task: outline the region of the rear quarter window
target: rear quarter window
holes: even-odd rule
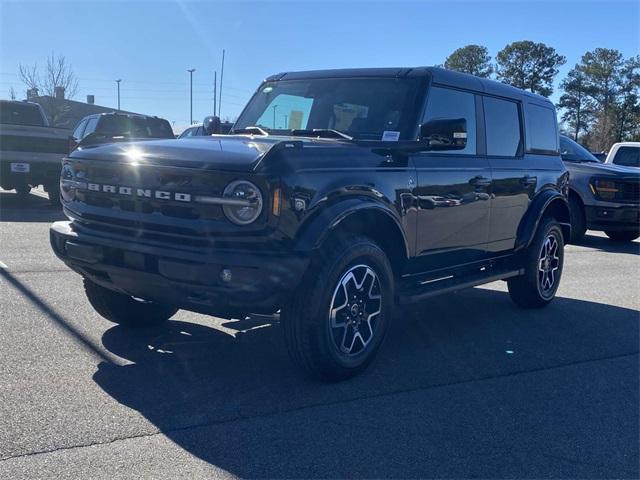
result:
[[[527,151],[534,153],[551,154],[558,154],[558,138],[556,114],[554,109],[536,104],[528,103],[527,108],[526,126],[527,134]]]

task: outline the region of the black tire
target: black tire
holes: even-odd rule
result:
[[[324,380],[337,381],[349,378],[361,372],[370,364],[383,341],[389,324],[392,318],[394,300],[392,267],[385,253],[369,238],[357,237],[346,241],[330,242],[312,263],[307,274],[287,305],[281,310],[281,319],[288,351],[294,362],[313,376]]]
[[[95,283],[85,277],[84,282],[84,287],[86,295],[93,308],[103,317],[112,322],[131,328],[153,326],[161,324],[166,321],[176,313],[178,309],[172,306],[139,300],[127,295],[110,290]]]
[[[634,231],[605,231],[605,233],[612,241],[628,242],[632,241],[636,239],[640,236],[640,231]]]
[[[47,184],[45,188],[47,192],[50,204],[55,207],[60,207],[61,205],[60,192],[60,188],[59,183],[55,183]]]
[[[583,240],[587,229],[586,224],[586,217],[583,204],[576,194],[571,194],[569,197],[570,219],[571,225],[571,234],[570,243],[574,244]]]
[[[28,196],[31,190],[31,186],[27,184],[23,184],[15,187],[16,192],[19,196],[24,198]]]
[[[524,308],[540,308],[545,306],[553,300],[559,285],[563,269],[564,251],[563,235],[560,224],[553,218],[545,218],[541,222],[531,244],[525,253],[524,274],[508,280],[508,289],[512,300],[518,305]],[[553,246],[555,241],[555,250]]]

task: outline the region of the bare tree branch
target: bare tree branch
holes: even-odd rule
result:
[[[40,89],[40,79],[39,77],[37,63],[35,63],[31,66],[27,66],[22,64],[19,65],[19,77],[23,84],[24,83],[27,89]]]

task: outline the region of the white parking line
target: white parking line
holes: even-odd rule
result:
[[[9,268],[4,262],[0,261],[0,269],[8,270]]]

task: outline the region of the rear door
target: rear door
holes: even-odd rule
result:
[[[483,259],[486,255],[486,243],[488,238],[491,177],[489,165],[482,151],[483,142],[478,142],[478,128],[481,124],[477,106],[479,99],[472,92],[436,86],[431,86],[422,123],[437,120],[465,120],[467,132],[466,146],[461,150],[455,149],[424,152],[413,155],[412,159],[417,171],[417,184],[413,192],[417,202],[418,219],[416,244],[417,248],[416,270],[425,271],[457,265]]]
[[[535,192],[537,179],[532,165],[528,165],[529,160],[524,159],[524,132],[522,119],[523,115],[521,103],[510,99],[487,96],[483,96],[483,104],[486,138],[486,150],[493,180],[488,248],[490,252],[499,252],[514,248],[517,231],[521,221]]]

